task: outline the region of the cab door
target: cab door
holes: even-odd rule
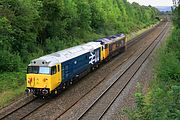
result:
[[[55,89],[57,86],[58,88],[58,86],[60,83],[60,73],[61,69],[60,71],[60,65],[54,65],[56,66],[52,66],[51,69],[51,91]]]
[[[109,55],[109,50],[110,52],[109,48],[109,44],[105,44],[105,60]]]
[[[62,64],[58,64],[57,67],[57,83],[60,84],[62,80],[62,76],[61,78],[62,75],[61,72],[62,74],[61,65]]]

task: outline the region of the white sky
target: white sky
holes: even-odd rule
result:
[[[149,6],[147,5],[156,6],[173,6],[172,0],[126,0],[130,2],[130,3],[135,2],[139,3],[140,5],[144,5]]]

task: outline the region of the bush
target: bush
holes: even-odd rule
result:
[[[19,56],[14,54],[12,54],[9,52],[4,50],[0,50],[0,72],[6,72],[19,71],[21,60]]]

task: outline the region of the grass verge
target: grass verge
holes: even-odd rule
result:
[[[6,73],[1,73],[0,76],[0,108],[1,108],[7,105],[18,98],[24,91],[25,89],[25,72],[4,72]]]

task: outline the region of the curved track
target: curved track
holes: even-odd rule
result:
[[[107,87],[107,89],[103,92],[89,105],[86,108],[83,112],[73,119],[89,119],[87,118],[95,119],[101,119],[106,112],[116,99],[126,87],[136,73],[139,69],[141,66],[146,60],[155,48],[157,45],[162,39],[166,33],[167,31],[167,23],[164,28],[156,38],[141,54],[129,65],[127,69],[125,69],[122,73],[111,85]],[[105,95],[113,98],[99,115],[94,118],[93,117],[93,115],[97,113],[97,111],[93,112],[91,111],[94,106],[99,107],[95,105],[102,99],[106,100],[106,98],[103,98]],[[110,96],[110,95],[112,92],[109,93],[109,95],[106,95],[110,89],[115,89],[110,91],[117,91],[117,85],[115,88],[116,83],[120,80],[118,79],[123,79],[121,78],[126,79],[126,82],[120,90],[119,89],[115,96]],[[61,119],[61,116],[67,111],[71,109],[74,105],[72,105],[72,106],[56,118],[57,119]],[[149,32],[145,33],[144,35],[145,35],[152,31],[150,29]],[[131,40],[128,45],[132,45],[132,44]],[[84,97],[91,91],[89,91],[86,95],[82,96]],[[80,101],[82,99],[81,97]],[[76,104],[78,102],[77,100]],[[103,103],[102,101],[101,104]],[[133,73],[132,71],[133,69]]]
[[[155,29],[159,26],[161,25],[159,24],[154,27],[141,34],[133,39],[127,42],[127,47],[131,47],[133,45],[137,42],[138,42],[144,37],[153,31],[155,30],[153,29]],[[104,79],[97,84],[85,94],[81,97],[73,104],[64,111],[59,115],[58,114],[58,118],[57,116],[56,119],[60,118],[60,117],[75,105],[77,104],[75,103],[77,103],[83,98],[87,95],[95,88],[100,84],[106,79],[107,76],[110,76],[108,75],[112,73],[108,73],[105,77],[105,78],[102,78]],[[127,59],[126,59],[119,64],[114,68],[114,70],[124,63],[130,59],[137,50],[136,50],[132,53],[131,54]]]
[[[98,104],[99,100],[111,89],[113,89],[114,83],[115,85],[117,81],[122,77],[123,77],[123,75],[127,74],[127,73],[130,69],[134,68],[134,69],[133,73],[129,73],[128,76],[130,76],[126,83],[124,84],[123,88],[122,88],[117,92],[115,96],[112,96],[112,98],[113,98],[105,108],[102,113],[100,113],[99,117],[98,115],[98,120],[102,118],[107,111],[117,98],[122,92],[126,87],[128,84],[132,79],[137,72],[141,67],[142,65],[150,55],[156,47],[158,44],[162,39],[166,33],[167,31],[167,23],[166,25],[162,31],[158,36],[154,42],[152,42],[150,46],[146,48],[146,49],[143,53],[138,56],[138,57],[122,74],[117,80],[113,82],[113,84],[106,89],[94,102],[90,105],[89,106],[77,119],[87,119],[85,118],[89,117],[93,118],[92,117],[91,115],[88,116],[88,115],[86,116],[93,106],[96,106],[94,105]],[[139,64],[136,66],[138,67],[132,67],[135,66],[135,64]],[[114,90],[117,90],[115,87]],[[85,116],[87,117],[83,118]],[[140,61],[140,65],[139,63]],[[109,97],[111,97],[110,95]],[[95,118],[97,118],[96,116]]]
[[[0,117],[0,119],[23,119],[30,115],[30,114],[34,112],[43,106],[51,100],[45,99],[47,100],[35,98],[30,101],[29,101],[21,106],[9,112],[8,112]],[[78,118],[78,119],[82,119],[95,104],[105,95],[108,90],[112,88],[113,85],[117,82],[120,77],[116,80],[116,81],[112,83],[112,85],[107,88],[94,102],[90,105],[89,106]],[[158,25],[153,28],[145,32],[127,43],[128,47],[132,46],[134,44],[140,40],[142,38],[150,33],[160,25]],[[63,115],[69,110],[83,98],[88,94],[96,87],[103,82],[103,81],[106,77],[101,81],[89,91],[75,102],[69,107],[65,110],[57,117],[55,118],[58,119]],[[133,76],[127,81],[127,82],[121,90],[117,93],[116,97],[113,97],[113,99],[106,108],[99,118],[99,120],[103,116],[114,101],[121,92],[126,86],[129,82],[130,80]],[[121,77],[126,73],[127,73],[128,69],[129,69],[134,65],[141,56],[145,54],[146,50],[147,52],[153,44],[154,42],[140,55],[139,55],[137,59],[125,70],[121,76]],[[115,69],[128,60],[129,60],[134,53],[132,53],[128,58],[118,64],[115,68]],[[162,32],[158,36],[156,39],[157,39],[162,35],[165,30],[165,27]],[[143,63],[143,61],[141,64],[133,75],[134,75]],[[152,52],[156,45],[155,45],[151,52],[149,54]],[[146,60],[149,55],[148,55],[144,61]],[[106,75],[107,77],[110,73]],[[136,52],[135,50],[134,52]]]

